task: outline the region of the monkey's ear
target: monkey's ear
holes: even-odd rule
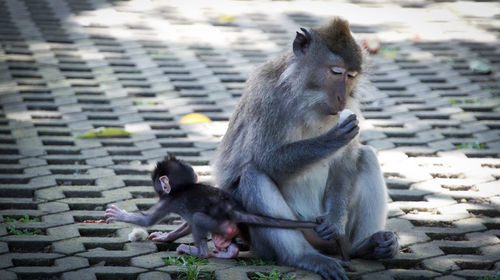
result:
[[[298,31],[296,32],[296,36],[293,43],[293,51],[296,56],[300,56],[300,55],[304,54],[307,48],[310,44],[312,40],[312,37],[310,32],[305,28],[300,28],[303,33],[303,34]]]
[[[164,192],[168,194],[171,190],[171,186],[170,186],[168,177],[166,176],[161,176],[159,179],[161,186]]]

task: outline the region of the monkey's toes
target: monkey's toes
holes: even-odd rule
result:
[[[342,261],[341,264],[342,266],[351,272],[355,272],[356,270],[353,264],[351,263],[353,262],[347,261]]]

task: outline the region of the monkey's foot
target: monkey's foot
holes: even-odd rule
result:
[[[239,248],[235,245],[237,244],[231,243],[226,249],[222,250],[215,250],[211,253],[205,256],[201,256],[197,247],[193,246],[190,246],[186,244],[182,244],[177,247],[176,252],[179,254],[183,254],[197,256],[205,258],[208,257],[213,257],[217,258],[228,259],[237,257],[237,256],[239,252]]]
[[[398,239],[395,233],[390,231],[380,231],[372,235],[370,239],[370,243],[373,247],[372,257],[375,259],[381,259],[392,258],[397,254],[399,250],[399,246]]]
[[[310,253],[304,255],[300,257],[298,262],[295,265],[301,268],[315,272],[321,275],[324,279],[329,280],[348,280],[343,267],[349,268],[353,266],[350,262],[342,261],[335,258],[325,256],[318,253]]]
[[[183,254],[197,256],[201,258],[206,258],[211,256],[212,255],[205,251],[207,250],[200,250],[196,247],[195,246],[191,246],[184,244],[182,244],[177,247],[176,252],[179,254]]]
[[[239,249],[236,244],[232,243],[225,249],[223,250],[215,250],[209,255],[212,257],[226,259],[236,258],[238,256],[239,250]]]
[[[176,251],[178,254],[182,254],[198,256],[199,255],[198,248],[194,246],[190,246],[186,244],[182,244],[177,247]]]
[[[375,233],[371,236],[362,241],[358,248],[351,255],[354,257],[358,257],[366,259],[382,259],[391,258],[395,256],[399,250],[399,246],[398,239],[395,233],[390,231],[380,231]]]

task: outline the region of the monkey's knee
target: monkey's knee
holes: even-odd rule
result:
[[[252,164],[247,164],[244,171],[241,176],[239,185],[234,194],[239,202],[244,206],[246,210],[253,213],[257,213],[274,217],[293,219],[295,217],[290,210],[288,205],[278,187],[265,173],[259,171]]]
[[[377,157],[376,152],[371,146],[363,145],[359,147],[360,154],[359,161],[358,163],[360,167],[360,172],[381,172],[380,169],[380,165]]]

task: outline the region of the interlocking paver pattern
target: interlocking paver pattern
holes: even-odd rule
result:
[[[148,177],[153,164],[168,152],[193,164],[202,181],[211,182],[210,160],[239,98],[246,79],[252,68],[288,48],[295,32],[301,26],[314,26],[334,15],[346,17],[360,40],[376,38],[382,42],[382,50],[369,57],[369,73],[373,88],[363,99],[362,142],[376,147],[388,187],[390,199],[387,228],[398,232],[402,248],[396,259],[377,261],[353,260],[358,271],[348,274],[353,279],[477,279],[482,276],[495,276],[500,270],[500,9],[499,2],[393,1],[204,1],[18,0],[0,0],[0,218],[0,279],[178,279],[183,268],[165,264],[163,259],[173,256],[179,243],[193,241],[189,236],[174,243],[129,242],[127,236],[134,226],[123,223],[89,224],[83,221],[102,219],[107,206],[115,204],[130,211],[146,210],[156,202]],[[234,260],[210,260],[201,267],[215,279],[249,279],[253,272],[270,272],[274,267],[284,273],[296,274],[296,279],[321,279],[318,275],[288,267],[274,266],[241,266]],[[79,139],[84,132],[99,127],[119,127],[133,134],[126,137]],[[201,113],[212,119],[212,123],[185,125],[178,122],[187,113]],[[179,216],[171,215],[159,225],[148,228],[149,232],[171,230],[181,223]],[[29,232],[40,230],[36,235],[11,235],[13,229]],[[39,220],[23,223],[18,220],[26,215]],[[243,248],[241,258],[252,258],[251,253]]]

